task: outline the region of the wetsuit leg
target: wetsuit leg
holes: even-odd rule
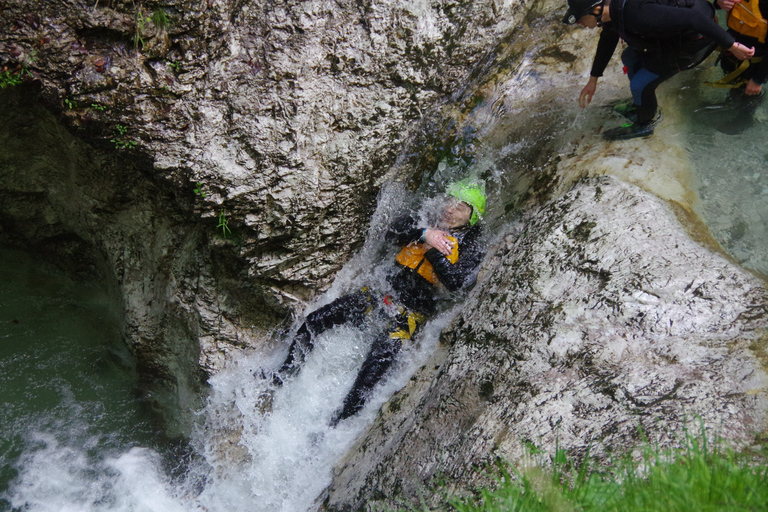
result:
[[[656,89],[661,83],[677,74],[677,71],[670,72],[664,75],[658,75],[649,71],[646,73],[641,72],[637,75],[641,75],[642,81],[637,84],[640,95],[640,102],[637,106],[637,124],[647,124],[654,120],[659,107],[659,103],[656,99]],[[633,89],[632,95],[636,94]]]
[[[287,376],[296,374],[300,366],[304,361],[306,356],[314,348],[312,337],[323,332],[332,327],[346,323],[358,326],[361,325],[372,304],[372,298],[370,294],[364,292],[360,292],[342,297],[308,314],[304,322],[297,332],[293,340],[287,357],[273,378],[273,383],[278,386],[282,384],[282,379]]]
[[[408,340],[412,339],[426,320],[425,316],[404,310],[390,323],[385,333],[380,334],[374,342],[359,372],[355,382],[351,390],[345,398],[341,409],[331,421],[331,425],[335,425],[342,420],[354,415],[362,409],[376,384],[383,378],[394,362],[397,355],[401,349],[403,339]]]
[[[643,65],[642,55],[628,46],[621,55],[622,61],[627,68],[627,73],[630,80],[630,88],[634,103],[637,108],[638,124],[642,125],[647,124],[654,120],[658,108],[658,104],[655,92],[656,88],[663,82],[676,74],[677,70],[671,70],[667,66],[667,71],[660,73],[652,72]]]
[[[352,388],[344,400],[342,408],[332,421],[333,425],[344,419],[354,415],[362,409],[372,390],[390,368],[401,348],[401,340],[390,338],[388,333],[384,333],[377,338],[367,356]]]

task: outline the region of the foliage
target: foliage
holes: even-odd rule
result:
[[[228,220],[224,211],[219,214],[217,229],[221,229],[221,234],[223,238],[228,238],[229,235],[231,235],[231,231],[228,225]]]
[[[115,136],[109,141],[115,144],[115,148],[119,150],[133,148],[138,144],[134,141],[129,139],[124,138],[124,136],[127,132],[128,128],[122,125],[118,124],[114,130]]]
[[[197,195],[202,197],[203,198],[207,197],[207,195],[203,190],[203,183],[201,182],[197,182],[196,184],[196,188],[193,189],[193,192]]]
[[[134,32],[133,39],[134,49],[137,51],[144,48],[146,44],[143,38],[147,22],[151,22],[158,30],[166,30],[170,25],[170,18],[162,8],[155,9],[150,16],[146,16],[141,8],[138,8],[134,16]]]
[[[156,8],[153,12],[151,16],[147,19],[153,23],[158,29],[163,30],[167,29],[170,24],[170,19],[164,10],[160,8]]]
[[[0,89],[4,89],[10,87],[21,84],[22,82],[20,75],[20,73],[16,73],[6,70],[0,73]]]
[[[499,470],[498,487],[495,491],[484,490],[472,499],[449,499],[452,509],[458,512],[563,511],[627,512],[676,511],[682,512],[735,511],[768,511],[768,466],[764,459],[758,464],[747,455],[721,449],[717,444],[709,446],[705,435],[697,439],[688,436],[683,450],[662,452],[658,449],[644,448],[642,460],[638,465],[628,457],[600,470],[591,466],[588,455],[578,469],[562,450],[558,450],[550,473],[533,470],[519,471],[504,464]]]

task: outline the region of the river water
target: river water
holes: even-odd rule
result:
[[[316,347],[301,372],[278,390],[261,377],[261,369],[276,369],[285,355],[287,344],[275,352],[254,352],[241,358],[210,380],[210,395],[200,412],[187,450],[181,450],[164,437],[136,391],[137,379],[129,353],[119,335],[119,306],[99,287],[73,281],[60,271],[21,252],[2,250],[0,254],[0,375],[5,413],[0,420],[0,510],[54,511],[275,511],[294,512],[314,509],[324,488],[330,483],[333,467],[373,419],[382,403],[405,383],[434,350],[440,332],[452,315],[450,308],[429,322],[416,342],[405,346],[395,375],[379,386],[366,409],[334,428],[328,424],[353,382],[372,337],[366,329],[337,328],[316,338]],[[371,264],[392,261],[393,254],[382,255],[381,230],[395,205],[404,204],[402,190],[388,193],[389,199],[373,221],[368,245],[343,269],[331,290],[317,300],[317,307],[358,286],[362,275],[368,284],[382,283],[393,264]]]

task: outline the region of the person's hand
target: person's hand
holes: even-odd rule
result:
[[[762,85],[755,83],[751,78],[746,85],[745,90],[745,94],[750,95],[756,95],[760,93],[761,91]]]
[[[741,0],[717,0],[717,4],[724,10],[726,11],[730,11],[734,6],[736,4],[741,2]]]
[[[592,98],[595,93],[598,79],[597,77],[590,77],[590,78],[586,86],[583,88],[579,97],[579,104],[581,108],[585,108],[591,102]]]
[[[728,49],[730,53],[740,60],[745,60],[750,58],[754,56],[754,48],[748,47],[740,43],[736,42]]]
[[[453,242],[446,237],[451,236],[447,232],[437,229],[430,229],[425,230],[424,239],[427,245],[438,250],[441,253],[446,256],[451,255],[453,248]]]

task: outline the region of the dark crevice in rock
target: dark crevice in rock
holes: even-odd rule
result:
[[[285,308],[246,277],[247,268],[228,239],[212,245],[214,227],[198,220],[194,212],[195,196],[188,190],[157,177],[144,154],[91,146],[75,138],[39,102],[38,96],[27,89],[19,88],[0,92],[0,105],[7,120],[0,129],[0,143],[4,149],[0,158],[0,244],[25,249],[62,268],[79,279],[95,280],[111,291],[125,313],[123,329],[126,341],[135,355],[140,376],[139,389],[148,400],[148,407],[164,420],[169,436],[185,436],[191,425],[191,412],[199,406],[206,359],[215,353],[215,339],[235,340],[235,345],[247,346],[252,324],[262,329],[276,325],[286,316]],[[201,346],[200,338],[210,339],[207,346]]]

